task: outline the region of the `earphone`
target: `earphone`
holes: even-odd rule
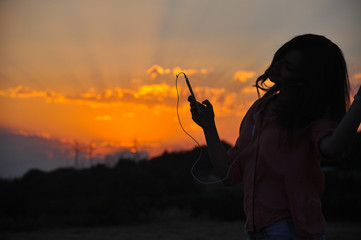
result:
[[[236,162],[240,159],[241,155],[246,151],[252,142],[255,134],[256,132],[256,125],[253,126],[251,139],[248,144],[246,148],[241,151],[237,157],[233,160],[228,169],[225,177],[221,179],[213,181],[204,181],[198,178],[194,173],[195,166],[197,165],[201,158],[202,154],[202,149],[200,145],[197,140],[188,133],[184,128],[181,122],[178,109],[179,107],[179,98],[178,83],[178,79],[179,75],[183,74],[185,78],[188,88],[193,98],[196,102],[197,110],[198,108],[198,113],[201,114],[199,103],[197,103],[196,98],[193,91],[188,78],[184,72],[181,72],[176,75],[176,79],[175,84],[177,95],[177,118],[182,130],[197,144],[200,151],[199,155],[197,159],[192,166],[190,171],[193,178],[197,181],[202,184],[213,184],[220,183],[227,179],[234,164]]]

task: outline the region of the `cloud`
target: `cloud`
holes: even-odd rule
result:
[[[48,90],[42,90],[42,91],[30,89],[29,87],[24,87],[21,85],[18,86],[13,88],[9,88],[8,90],[0,90],[0,96],[8,97],[13,98],[44,98],[47,102],[51,102],[52,101],[58,103],[68,103],[71,101],[64,96],[64,95]]]
[[[146,74],[149,75],[150,75],[151,79],[155,79],[158,75],[169,74],[171,73],[171,69],[167,68],[165,69],[162,67],[156,64],[154,65],[148,69],[146,70]]]
[[[203,99],[209,99],[209,100],[214,102],[219,101],[223,101],[224,98],[227,94],[227,92],[225,88],[219,88],[201,87],[196,87],[194,89],[197,100],[200,101]]]
[[[246,94],[257,93],[257,91],[256,87],[252,87],[254,86],[250,87],[246,87],[242,88],[241,93]]]
[[[176,95],[176,88],[174,87],[169,86],[168,84],[162,83],[163,84],[144,85],[139,88],[137,93],[135,94],[138,96],[143,96],[148,95],[166,97],[170,96],[175,97]]]
[[[246,79],[253,78],[255,76],[255,72],[251,71],[240,70],[236,72],[233,77],[234,80],[242,82],[246,82],[248,80]]]
[[[182,72],[186,73],[187,77],[189,74],[189,76],[197,74],[206,75],[212,72],[213,72],[213,68],[207,68],[209,69],[204,68],[198,69],[183,69],[179,67],[175,67],[174,69],[173,67],[173,71],[174,75],[176,75],[180,73],[181,72]]]
[[[74,167],[75,153],[75,148],[78,147],[78,167],[88,167],[91,163],[95,164],[100,163],[107,163],[106,160],[113,155],[115,162],[120,156],[119,151],[131,149],[132,143],[126,145],[117,143],[111,143],[98,140],[87,142],[78,142],[72,139],[58,139],[45,132],[32,132],[24,130],[15,130],[15,131],[0,129],[0,178],[7,178],[21,177],[31,169],[39,169],[45,171],[49,171],[61,167]],[[90,163],[89,155],[92,147],[92,160]]]
[[[176,87],[163,82],[164,83],[145,84],[139,85],[137,89],[128,89],[117,87],[101,90],[91,88],[87,91],[78,95],[72,96],[46,89],[44,90],[33,89],[20,85],[6,89],[8,90],[0,90],[0,96],[12,98],[43,98],[47,103],[70,104],[87,105],[93,107],[99,107],[109,105],[116,105],[120,103],[129,102],[140,104],[152,105],[159,104],[174,105],[174,101],[176,97]],[[158,76],[163,75],[179,74],[181,72],[185,72],[188,76],[197,74],[206,75],[212,72],[213,68],[189,69],[184,69],[179,67],[175,67],[172,69],[163,67],[156,64],[146,70],[146,73],[152,80]],[[219,94],[216,89],[206,88],[198,89],[200,93],[203,93],[211,91],[217,91],[209,94]],[[184,91],[183,90],[179,95],[189,94]]]
[[[142,84],[139,81],[135,88],[122,88],[118,86],[101,90],[94,88],[90,88],[86,91],[75,95],[71,95],[54,91],[47,89],[44,90],[34,89],[21,85],[9,88],[6,90],[0,90],[0,96],[11,98],[36,98],[43,99],[50,104],[71,104],[91,107],[91,108],[124,106],[124,104],[131,104],[136,105],[138,109],[142,106],[146,108],[161,106],[163,111],[168,111],[176,106],[177,90],[175,86],[166,82],[160,82],[157,78],[157,83],[149,84]],[[238,110],[237,102],[242,102],[241,97],[236,95],[225,88],[197,87],[193,89],[198,100],[201,101],[207,98],[225,113],[231,113]],[[178,67],[170,68],[166,68],[156,64],[146,70],[146,75],[152,79],[162,76],[169,78],[184,71],[188,76],[194,76],[201,77],[214,72],[212,68],[189,69]],[[186,99],[190,93],[184,84],[179,86],[180,106],[189,104]],[[239,81],[245,81],[254,75],[254,72],[246,71],[238,71],[233,78]],[[94,118],[98,121],[109,121],[114,119],[105,113]],[[131,114],[126,117],[134,117]],[[244,91],[250,92],[246,88]]]
[[[17,130],[19,131],[7,132],[0,134],[0,177],[9,178],[20,177],[30,169],[37,168],[43,170],[50,170],[62,166],[66,166],[68,161],[73,158],[71,155],[72,151],[71,144],[62,142],[51,138],[49,134],[45,133],[32,133],[21,130]]]
[[[351,78],[350,79],[350,83],[351,93],[354,94],[357,92],[360,87],[361,81],[361,74],[360,72],[358,73],[353,74]]]
[[[20,135],[28,137],[33,136],[42,138],[46,139],[50,139],[51,137],[51,135],[49,133],[45,132],[31,132],[31,133],[27,131],[23,130],[15,130],[11,132],[14,134],[19,135]]]
[[[361,83],[361,73],[355,73],[353,76],[353,77],[356,81],[357,83]]]
[[[190,69],[186,69],[179,67],[169,68],[165,68],[157,64],[155,64],[146,70],[146,74],[152,79],[154,79],[161,75],[168,75],[170,74],[177,75],[181,72],[187,73],[185,74],[188,76],[189,76],[197,74],[206,75],[212,72],[213,72],[213,68]]]
[[[168,111],[176,106],[176,100],[177,96],[176,87],[165,83],[158,84],[149,84],[139,86],[136,90],[117,87],[110,89],[106,89],[99,91],[92,87],[87,91],[78,95],[68,96],[64,94],[48,90],[35,90],[27,87],[19,86],[0,91],[0,96],[12,98],[38,98],[43,99],[50,104],[73,104],[95,108],[104,107],[110,107],[125,106],[122,104],[130,104],[137,105],[137,108],[143,106],[147,108],[161,106],[162,111]],[[231,114],[239,111],[238,103],[242,102],[241,98],[242,96],[228,91],[224,88],[196,87],[194,91],[198,101],[202,101],[206,99],[212,102],[218,110],[220,114]],[[189,104],[186,99],[190,93],[186,87],[178,88],[180,99],[180,106]],[[112,116],[105,114],[94,117],[95,121],[110,121],[115,119]],[[255,91],[244,88],[242,93],[250,93]],[[127,118],[134,117],[134,113],[125,115]]]
[[[139,86],[137,90],[120,88],[119,86],[112,89],[107,89],[99,91],[93,88],[89,89],[87,92],[74,96],[67,96],[67,95],[48,90],[35,90],[20,85],[16,87],[5,90],[0,90],[0,96],[11,98],[18,98],[22,99],[35,98],[39,98],[44,99],[47,103],[68,104],[86,105],[92,107],[98,107],[115,106],[124,103],[130,103],[150,105],[162,104],[167,103],[173,106],[176,98],[176,88],[165,83]]]

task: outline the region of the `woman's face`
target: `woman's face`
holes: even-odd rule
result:
[[[302,54],[300,51],[296,50],[292,50],[287,53],[280,59],[274,62],[271,67],[269,75],[269,79],[273,82],[280,85],[281,87],[290,84],[298,82],[301,77],[302,59]]]

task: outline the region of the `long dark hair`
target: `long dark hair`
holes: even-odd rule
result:
[[[266,91],[262,98],[266,99],[268,97],[282,92],[282,86],[276,83],[270,87],[265,85],[266,80],[269,79],[269,75],[274,63],[283,58],[290,50],[296,50],[301,52],[303,65],[301,77],[297,82],[290,86],[292,89],[292,96],[290,100],[276,106],[276,111],[278,122],[281,126],[289,129],[298,128],[306,126],[316,119],[326,117],[336,122],[340,121],[348,109],[350,103],[349,96],[349,81],[346,63],[341,49],[334,43],[325,37],[312,34],[304,34],[296,37],[284,44],[281,48],[277,50],[270,65],[264,73],[264,74],[258,77],[255,84],[258,94],[260,90]]]

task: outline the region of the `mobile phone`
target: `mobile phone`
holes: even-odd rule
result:
[[[194,100],[195,100],[198,113],[199,115],[200,113],[200,108],[195,96],[194,92],[193,91],[190,83],[186,75],[184,74],[188,88]]]

